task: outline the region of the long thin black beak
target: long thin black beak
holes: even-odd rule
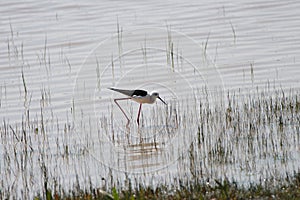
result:
[[[167,104],[161,99],[158,95],[158,99],[162,101],[166,106]]]

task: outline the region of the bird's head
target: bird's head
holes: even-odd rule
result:
[[[151,93],[151,97],[152,96],[159,99],[160,100],[166,105],[167,105],[160,97],[158,92],[155,91]]]

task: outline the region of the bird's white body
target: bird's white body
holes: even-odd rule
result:
[[[131,99],[139,103],[143,103],[142,104],[144,103],[151,104],[155,103],[157,96],[147,94],[146,96],[139,96],[135,95],[131,97]]]

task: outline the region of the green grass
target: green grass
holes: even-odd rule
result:
[[[115,187],[108,193],[96,188],[91,191],[86,192],[81,190],[77,191],[70,191],[69,194],[60,194],[56,192],[47,191],[46,194],[47,199],[98,199],[129,200],[136,199],[140,200],[153,199],[168,199],[172,200],[193,199],[218,199],[222,200],[233,199],[300,199],[300,173],[298,172],[292,177],[287,176],[280,184],[274,185],[272,180],[266,181],[255,185],[251,185],[247,187],[239,186],[233,181],[226,180],[214,180],[210,185],[206,182],[184,183],[182,182],[179,187],[177,186],[170,187],[166,185],[161,185],[155,188],[140,186],[136,188],[132,188],[117,191]],[[41,199],[43,198],[38,196],[34,199]]]

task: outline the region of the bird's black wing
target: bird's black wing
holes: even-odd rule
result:
[[[133,94],[130,96],[142,96],[143,97],[147,95],[148,94],[147,91],[141,90],[134,90]]]
[[[128,90],[122,89],[112,88],[108,88],[108,89],[119,92],[123,94],[131,97],[134,96],[141,96],[143,97],[147,95],[148,94],[147,91],[141,90]]]

